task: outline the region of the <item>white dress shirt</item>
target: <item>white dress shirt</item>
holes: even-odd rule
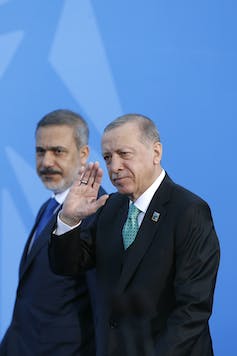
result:
[[[134,205],[141,211],[138,216],[138,225],[140,226],[141,224],[148,207],[156,191],[165,177],[165,172],[163,168],[161,173],[149,188],[134,202]]]

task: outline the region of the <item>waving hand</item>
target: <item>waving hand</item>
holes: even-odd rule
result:
[[[78,177],[74,182],[63,205],[62,211],[60,213],[60,219],[65,223],[71,226],[78,224],[81,220],[94,213],[101,207],[103,206],[108,198],[108,195],[104,195],[97,199],[98,193],[99,188],[102,180],[103,172],[99,166],[99,162],[94,163],[89,163],[86,167],[82,167],[79,173]]]

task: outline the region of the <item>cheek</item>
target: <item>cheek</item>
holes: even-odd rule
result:
[[[109,176],[110,178],[112,176],[112,172],[110,168],[106,165],[106,169]]]
[[[136,180],[140,178],[139,177],[141,173],[143,170],[143,164],[142,166],[140,162],[135,165],[133,164],[134,165],[130,164],[127,164],[125,168],[127,172],[127,173],[130,177],[131,178],[136,181]]]
[[[150,173],[148,169],[145,164],[141,164],[143,165],[139,165],[139,167],[133,170],[132,171],[133,176],[136,183],[137,184],[142,184],[150,175]]]
[[[36,161],[36,169],[38,172],[41,166],[41,162],[38,158]]]
[[[62,175],[64,178],[73,179],[76,177],[79,171],[79,166],[74,161],[74,164],[72,163],[68,165],[65,165],[60,167],[61,169]]]

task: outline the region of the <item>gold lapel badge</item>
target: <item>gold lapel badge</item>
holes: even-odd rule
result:
[[[157,222],[158,221],[160,217],[160,213],[156,211],[154,211],[151,219],[152,221]]]

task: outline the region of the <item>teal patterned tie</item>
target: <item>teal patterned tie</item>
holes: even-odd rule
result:
[[[127,219],[123,227],[122,233],[123,237],[124,248],[127,249],[132,243],[135,239],[137,232],[139,228],[138,221],[137,219],[140,212],[141,212],[132,202],[129,207]]]

